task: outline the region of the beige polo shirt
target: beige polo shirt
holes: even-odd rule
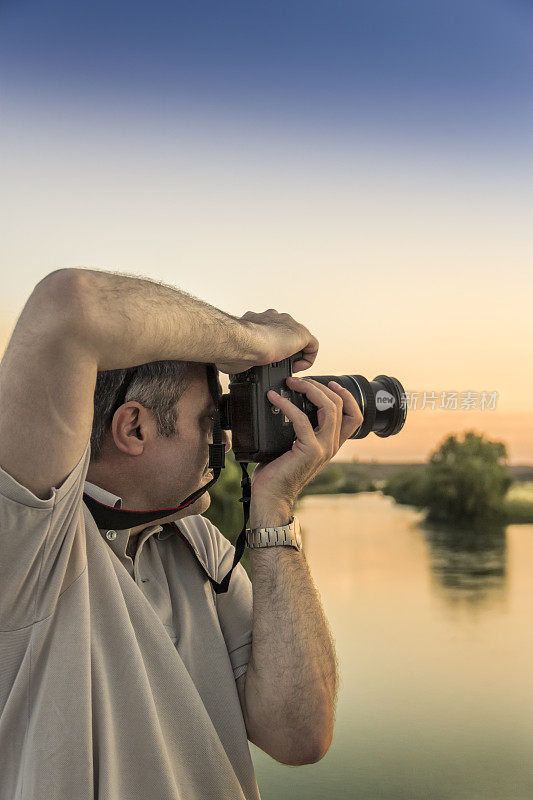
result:
[[[125,554],[130,530],[100,531],[83,500],[83,491],[110,505],[120,505],[121,499],[85,481],[90,459],[89,441],[80,462],[48,499],[39,499],[0,467],[0,800],[248,800],[260,798],[235,681],[246,669],[252,647],[252,592],[250,580],[240,563],[233,572],[228,593],[216,595],[198,560],[215,581],[220,581],[231,567],[235,549],[215,526],[201,515],[188,516],[174,525],[152,526],[139,535],[135,561]]]

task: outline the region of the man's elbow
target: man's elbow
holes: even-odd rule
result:
[[[331,736],[326,740],[322,738],[313,739],[309,736],[305,741],[296,747],[293,740],[290,748],[288,747],[265,750],[273,759],[287,766],[301,766],[316,763],[322,759],[328,751],[331,744],[332,737]]]
[[[79,333],[83,340],[87,336],[92,306],[87,289],[87,271],[83,269],[71,268],[60,268],[49,273],[35,285],[28,302],[33,304],[34,309],[46,314],[57,330],[62,336],[66,335],[70,337],[75,333]]]
[[[330,747],[332,736],[327,740],[317,740],[306,752],[303,759],[296,765],[301,765],[317,763],[319,761],[326,755]]]

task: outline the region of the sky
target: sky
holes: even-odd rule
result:
[[[529,369],[533,326],[533,272],[531,268],[533,8],[526,0],[327,0],[248,2],[94,2],[90,4],[0,0],[0,271],[0,352],[35,284],[54,268],[76,266],[122,272],[165,281],[237,316],[271,307],[291,314],[320,340],[319,355],[309,375],[384,374],[398,377],[411,398],[405,427],[398,436],[348,441],[336,456],[339,460],[424,461],[447,435],[471,430],[506,443],[511,464],[533,463],[533,370]],[[459,409],[438,409],[442,393],[457,392]],[[479,409],[482,392],[497,393],[495,408]],[[461,411],[460,401],[465,392],[473,392],[474,407]],[[424,394],[437,397],[436,407],[421,409]]]

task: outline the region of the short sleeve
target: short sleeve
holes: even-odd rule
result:
[[[215,594],[215,601],[220,624],[226,644],[234,673],[235,680],[246,672],[252,646],[253,602],[252,585],[244,566],[239,562],[232,573],[227,593]],[[203,518],[208,524],[212,538],[216,541],[216,555],[217,567],[215,575],[216,582],[220,582],[232,567],[235,552],[235,548],[225,536],[209,520]]]
[[[0,467],[0,600],[0,630],[16,630],[52,615],[59,597],[80,575],[86,566],[85,530],[83,512],[83,489],[90,459],[90,439],[79,462],[58,488],[52,488],[50,498],[40,499]]]

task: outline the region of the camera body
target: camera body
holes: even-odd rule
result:
[[[232,447],[236,461],[250,463],[263,463],[271,461],[290,449],[296,437],[292,422],[267,398],[267,392],[272,388],[307,414],[313,428],[318,427],[317,408],[306,396],[287,387],[285,381],[291,375],[294,362],[304,358],[301,351],[281,361],[251,368],[241,373],[230,375],[229,392],[219,398],[219,408],[221,427],[232,432]],[[406,404],[401,402],[405,394],[398,380],[387,376],[379,376],[370,382],[360,375],[330,376],[308,376],[325,386],[331,380],[335,380],[351,392],[363,413],[363,423],[350,438],[364,438],[371,430],[381,437],[397,434],[404,425],[406,414]]]

